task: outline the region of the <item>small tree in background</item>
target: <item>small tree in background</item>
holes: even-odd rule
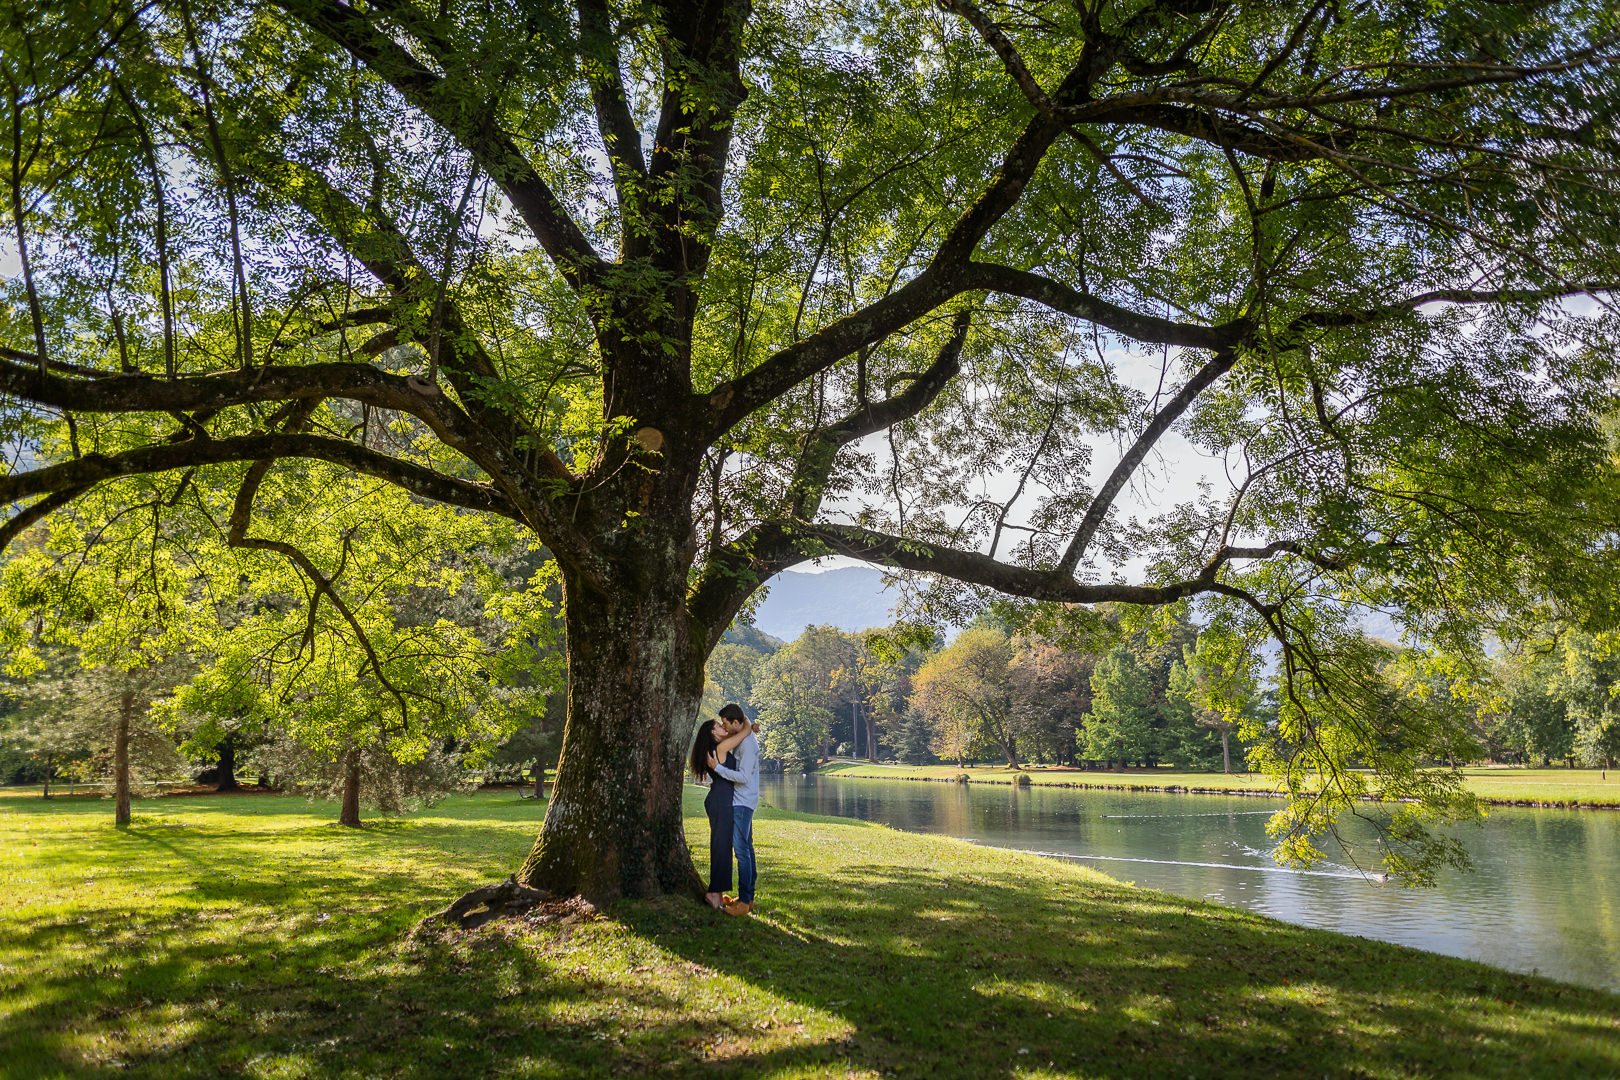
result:
[[[1149,674],[1126,647],[1118,646],[1096,665],[1091,680],[1093,697],[1091,712],[1085,723],[1086,756],[1105,761],[1116,761],[1123,767],[1130,759],[1149,763],[1161,753],[1152,702],[1153,688]]]
[[[1014,708],[1018,725],[1034,752],[1050,755],[1058,764],[1073,764],[1077,755],[1077,733],[1091,707],[1092,695],[1090,680],[1097,658],[1087,652],[1065,647],[1038,635],[1018,637],[1010,672]]]
[[[343,473],[313,478],[260,471],[247,479],[228,530],[203,557],[242,562],[244,590],[188,628],[195,653],[208,658],[201,672],[162,707],[177,728],[246,723],[270,734],[251,760],[294,789],[331,794],[341,802],[340,823],[358,827],[362,801],[388,812],[464,783],[457,765],[481,767],[510,733],[541,709],[558,679],[555,566],[474,515],[443,516],[408,495],[395,497],[380,518],[352,490]],[[297,545],[246,538],[246,507],[257,501],[274,502],[312,523]],[[311,586],[304,562],[329,559],[352,592],[346,601],[324,577]]]
[[[0,570],[0,595],[7,618],[0,625],[0,638],[7,650],[7,673],[20,680],[22,738],[51,762],[71,758],[83,778],[110,778],[116,826],[130,823],[132,794],[160,778],[176,778],[187,770],[171,736],[151,713],[153,702],[190,677],[197,667],[186,651],[186,627],[200,615],[199,596],[172,553],[156,547],[151,518],[132,513],[91,527],[77,513],[58,516],[49,532],[36,528],[25,547]]]
[[[706,669],[705,693],[699,712],[700,718],[711,718],[728,702],[737,703],[752,715],[752,701],[755,681],[761,664],[770,656],[784,647],[783,643],[752,626],[737,624],[728,629],[709,657]]]
[[[933,721],[937,735],[935,751],[962,762],[980,742],[999,747],[1010,769],[1021,769],[1017,743],[1021,732],[1013,709],[1010,670],[1012,655],[1007,636],[997,628],[975,627],[963,631],[954,642],[922,663],[914,678],[913,704]]]
[[[1562,671],[1553,683],[1553,693],[1564,703],[1571,721],[1574,751],[1584,765],[1612,768],[1620,754],[1620,638],[1613,634],[1596,635],[1572,630],[1564,636]]]
[[[1258,689],[1253,671],[1254,663],[1246,642],[1213,631],[1199,636],[1197,644],[1184,646],[1181,658],[1172,670],[1167,698],[1185,712],[1177,714],[1182,723],[1171,723],[1172,735],[1168,756],[1178,763],[1213,764],[1207,751],[1210,738],[1219,737],[1219,757],[1223,773],[1232,773],[1232,736],[1253,718]]]
[[[1562,673],[1562,652],[1555,641],[1524,642],[1495,661],[1495,675],[1502,688],[1501,700],[1486,713],[1484,735],[1495,752],[1514,756],[1525,762],[1538,761],[1544,765],[1555,759],[1571,758],[1574,752],[1574,730],[1565,701],[1554,693],[1553,685]]]
[[[933,726],[926,714],[913,707],[907,709],[900,718],[894,732],[894,751],[899,760],[907,764],[924,765],[933,763],[936,759],[934,748],[936,736]],[[958,758],[959,766],[963,762]]]
[[[826,686],[817,684],[801,663],[793,647],[789,646],[772,655],[761,664],[756,674],[751,702],[762,727],[761,750],[765,756],[780,758],[794,767],[807,767],[820,759],[829,737],[833,716],[823,703],[827,693]]]
[[[25,688],[17,732],[36,754],[57,761],[70,761],[78,780],[110,780],[116,826],[130,824],[132,796],[153,792],[158,781],[183,777],[188,767],[168,729],[151,716],[152,701],[170,692],[189,673],[185,663],[170,659],[124,668],[113,662],[87,668],[76,652],[62,654],[60,659],[35,675]]]

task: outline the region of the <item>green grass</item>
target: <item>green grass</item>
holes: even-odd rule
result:
[[[356,832],[330,825],[333,806],[273,797],[178,797],[137,803],[135,825],[115,831],[107,801],[0,797],[0,1075],[17,1080],[45,1077],[761,1077],[1224,1077],[1620,1077],[1620,997],[1140,890],[1072,865],[864,824],[763,811],[757,823],[762,873],[759,917],[733,920],[683,899],[619,903],[603,918],[561,927],[510,921],[468,933],[412,939],[412,924],[468,887],[504,875],[528,848],[542,809],[505,792],[451,799],[428,811]],[[696,796],[688,802],[694,838],[703,825]]]
[[[856,778],[949,780],[965,772],[970,782],[1012,784],[1018,776],[1027,776],[1031,784],[1089,788],[1139,790],[1170,788],[1210,791],[1265,793],[1275,791],[1273,783],[1262,774],[1181,772],[1166,768],[1137,768],[1113,771],[1092,771],[1055,767],[1033,766],[1017,772],[1004,766],[894,766],[838,762],[822,767],[822,774]],[[1597,769],[1527,769],[1500,767],[1463,768],[1468,788],[1491,803],[1575,804],[1620,807],[1620,769],[1607,778]]]

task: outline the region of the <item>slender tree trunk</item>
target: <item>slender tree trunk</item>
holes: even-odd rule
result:
[[[1229,741],[1230,729],[1223,729],[1221,732],[1223,752],[1223,773],[1230,775],[1231,771]]]
[[[45,760],[45,774],[42,798],[47,799],[52,798],[50,787],[54,763],[52,755],[46,755]]]
[[[1002,751],[1009,768],[1016,771],[1021,769],[1016,746],[1016,738],[1012,737],[1003,738],[993,737],[996,743]]]
[[[346,754],[344,764],[345,772],[339,821],[339,825],[357,828],[361,826],[359,799],[361,778],[360,755],[358,748],[351,748]]]
[[[565,621],[568,649],[568,697],[562,748],[542,831],[516,878],[520,883],[562,894],[579,894],[593,900],[684,892],[696,898],[704,891],[686,844],[682,808],[683,768],[703,687],[706,642],[698,639],[684,609],[685,571],[672,573],[648,555],[635,579],[604,593],[565,573]]]
[[[216,791],[221,792],[237,791],[241,788],[235,776],[236,753],[236,737],[232,733],[219,743],[217,747],[218,758]]]
[[[865,716],[865,720],[867,735],[867,759],[875,762],[877,758],[876,752],[877,744],[875,732],[875,725],[871,711],[869,709]]]
[[[126,690],[121,696],[114,741],[114,770],[115,826],[122,827],[130,824],[131,814],[129,759],[129,747],[130,731],[135,710],[135,694]]]

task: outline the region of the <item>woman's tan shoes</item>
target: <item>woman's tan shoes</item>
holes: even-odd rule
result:
[[[722,909],[726,914],[734,916],[750,915],[754,907],[751,903],[738,900],[734,900],[726,904]]]

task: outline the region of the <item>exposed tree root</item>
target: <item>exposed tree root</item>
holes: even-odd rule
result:
[[[571,924],[597,914],[595,906],[581,896],[554,896],[548,892],[519,884],[513,876],[498,884],[473,889],[442,910],[423,919],[412,933],[414,937],[446,926],[464,930],[474,929],[498,918],[526,917],[526,921],[535,924]]]
[[[478,927],[495,918],[521,915],[531,910],[549,898],[549,893],[518,884],[513,876],[497,884],[473,889],[433,916],[429,920],[466,929]]]

